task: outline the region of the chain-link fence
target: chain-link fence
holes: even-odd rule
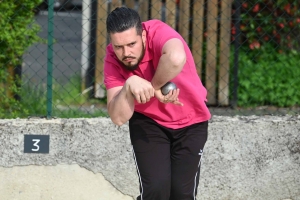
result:
[[[109,41],[105,29],[105,22],[107,14],[116,7],[124,5],[136,9],[140,14],[142,20],[159,19],[165,22],[178,31],[189,45],[193,54],[199,76],[208,91],[208,104],[212,113],[219,115],[250,115],[299,114],[300,91],[299,45],[300,15],[299,2],[284,0],[280,1],[260,0],[243,1],[239,0],[161,0],[121,0],[85,0],[17,0],[9,2],[0,1],[1,12],[0,21],[1,26],[0,35],[0,113],[0,118],[25,117],[86,117],[107,116],[106,109],[106,94],[103,82],[103,59],[105,55],[105,48]]]

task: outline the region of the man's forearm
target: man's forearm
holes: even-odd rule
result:
[[[124,86],[116,96],[112,99],[108,105],[108,112],[113,123],[120,126],[127,122],[131,117],[134,111],[134,98],[130,91],[128,89],[126,85],[126,83]]]

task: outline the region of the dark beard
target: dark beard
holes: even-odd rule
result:
[[[141,56],[138,58],[138,62],[134,65],[128,64],[130,65],[126,65],[122,62],[121,62],[125,69],[130,70],[128,71],[133,71],[137,69],[139,65],[145,54],[145,47],[144,43],[143,43]],[[125,58],[127,57],[123,58],[123,59],[127,59]]]

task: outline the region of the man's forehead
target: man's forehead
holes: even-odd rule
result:
[[[131,28],[129,29],[128,29],[124,31],[120,32],[110,33],[110,37],[124,37],[133,36],[137,36],[138,34],[137,35],[137,30],[135,28]]]
[[[118,33],[111,33],[110,35],[111,43],[115,45],[124,45],[129,44],[133,42],[136,42],[141,36],[137,34],[136,30],[134,28],[133,32],[132,30],[128,30]]]

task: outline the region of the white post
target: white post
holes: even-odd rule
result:
[[[82,0],[82,33],[81,52],[81,80],[84,81],[85,81],[86,76],[89,65],[89,57],[90,59],[89,50],[89,46],[91,31],[91,0]],[[85,82],[83,82],[84,89],[86,89],[85,86]]]

